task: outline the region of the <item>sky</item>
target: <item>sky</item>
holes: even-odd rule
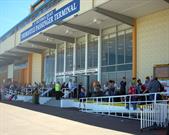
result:
[[[30,5],[37,1],[38,0],[0,0],[0,37],[2,36],[9,30],[23,19],[30,13]]]

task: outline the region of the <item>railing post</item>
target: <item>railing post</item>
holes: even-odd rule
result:
[[[125,97],[125,102],[124,100],[125,104],[125,109],[127,107],[126,100],[126,95]]]
[[[141,110],[141,117],[140,121],[141,125],[141,132],[143,129],[143,110]]]
[[[85,100],[86,100],[84,104],[83,103],[85,111],[87,111],[87,106],[88,98],[85,98]]]
[[[104,105],[102,104],[103,102],[103,98],[101,98],[101,105]],[[102,111],[102,116],[103,114],[103,109]]]
[[[80,98],[79,109],[81,109],[83,112],[85,110],[84,106],[84,102],[85,98]],[[82,108],[82,106],[83,106],[83,107]]]
[[[108,106],[109,109],[108,112],[109,110],[108,115],[110,115],[110,110],[111,106],[110,101],[110,96],[108,99],[109,108]]]
[[[145,96],[146,106],[147,104],[147,95],[145,95]]]
[[[98,100],[98,96],[96,99],[97,108],[99,104]],[[98,113],[98,110],[96,110],[96,113]]]
[[[84,111],[84,108],[82,106],[84,102],[83,100],[85,99],[81,98],[80,97],[79,109],[82,109],[80,110]]]
[[[156,104],[157,94],[158,93],[153,93],[154,95],[154,104]]]
[[[130,110],[131,102],[131,95],[129,95],[129,101],[128,105],[129,109],[129,118],[131,118]]]

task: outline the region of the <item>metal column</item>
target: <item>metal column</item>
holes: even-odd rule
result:
[[[64,42],[64,76],[63,80],[65,83],[66,79],[66,48],[67,42]]]
[[[86,34],[85,37],[85,42],[86,40],[85,45],[85,75],[87,75],[88,61],[88,34]]]
[[[101,37],[102,30],[100,30],[100,33],[98,37],[98,77],[97,78],[100,83],[101,83],[101,52],[102,54],[101,50],[102,44],[101,46],[102,42],[102,35]]]
[[[76,39],[75,37],[75,42],[73,48],[73,76],[75,76],[76,64]]]
[[[55,54],[55,68],[54,66],[55,71],[54,76],[54,82],[58,81],[56,80],[57,70],[57,47],[56,45]]]

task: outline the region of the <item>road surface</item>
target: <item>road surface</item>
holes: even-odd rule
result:
[[[34,105],[29,103],[0,103],[0,135],[124,135],[141,134],[139,130],[139,125],[138,121],[125,120],[117,118],[110,117],[84,113],[71,109],[63,109],[45,106],[38,105]]]

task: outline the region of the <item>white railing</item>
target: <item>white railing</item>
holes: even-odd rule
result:
[[[154,127],[152,126],[157,127],[167,127],[167,125],[169,121],[169,105],[166,103],[154,103],[156,104],[151,104],[143,107],[141,113],[141,118],[140,122],[141,130],[146,129],[144,128]]]
[[[79,108],[82,110],[80,111],[95,113],[100,113],[104,115],[111,115],[119,117],[130,118],[136,119],[140,120],[141,107],[153,103],[165,103],[168,101],[167,98],[167,92],[163,92],[159,93],[151,93],[143,94],[127,95],[113,96],[95,97],[81,98]],[[163,99],[159,99],[159,96],[163,97]],[[151,96],[151,101],[150,99]]]
[[[26,87],[18,90],[10,89],[6,89],[6,88],[2,90],[6,93],[5,94],[11,95],[15,94],[20,95],[29,95],[27,96],[31,95],[29,96],[33,95],[33,93],[35,89],[35,87],[32,87],[28,88]],[[38,88],[39,93],[41,96],[45,96],[45,95],[49,96],[49,92],[53,89],[51,88]]]
[[[40,94],[41,92],[40,96],[42,96],[42,97],[46,95],[48,97],[50,92],[52,91],[52,88],[44,88],[39,90],[41,91]]]

